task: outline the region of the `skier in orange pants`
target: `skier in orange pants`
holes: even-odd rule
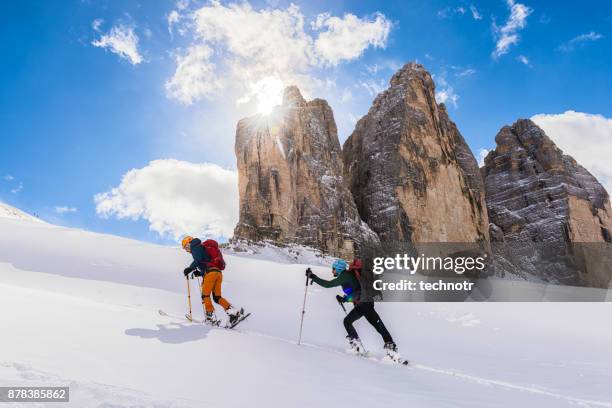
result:
[[[225,267],[225,263],[221,252],[216,241],[210,239],[203,242],[200,239],[187,236],[182,240],[182,246],[185,251],[191,253],[193,260],[189,267],[184,270],[185,277],[190,274],[203,277],[201,288],[202,298],[206,314],[205,323],[216,325],[220,322],[215,318],[214,311],[214,307],[210,298],[211,294],[214,301],[222,307],[228,315],[230,324],[232,324],[239,320],[244,314],[243,308],[235,309],[221,294],[221,290],[223,278],[222,271]]]
[[[211,269],[205,274],[202,282],[201,289],[205,307],[207,314],[214,312],[214,307],[210,298],[211,292],[215,302],[221,306],[226,311],[231,308],[230,304],[221,294],[221,288],[223,277],[222,273],[219,271]]]

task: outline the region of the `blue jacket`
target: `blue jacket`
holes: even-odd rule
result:
[[[189,267],[192,269],[198,269],[203,272],[207,272],[207,265],[209,261],[210,263],[210,258],[204,248],[200,239],[194,238],[190,244],[191,254],[194,260]]]

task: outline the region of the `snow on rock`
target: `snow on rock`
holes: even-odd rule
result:
[[[285,88],[283,104],[269,116],[258,115],[240,120],[237,126],[235,147],[239,180],[240,206],[239,221],[234,234],[235,238],[255,241],[270,240],[282,245],[293,244],[311,246],[332,255],[351,258],[361,242],[377,240],[376,236],[360,218],[347,185],[343,178],[343,165],[336,125],[331,107],[322,99],[306,101],[296,86]]]
[[[433,78],[420,64],[408,63],[391,77],[389,88],[378,95],[366,115],[357,122],[355,129],[343,145],[343,158],[350,188],[361,217],[379,236],[381,241],[420,242],[478,242],[488,240],[488,222],[484,198],[484,190],[476,160],[456,126],[450,119],[444,105],[436,103]]]
[[[519,119],[511,126],[504,126],[496,136],[496,148],[487,155],[482,171],[486,189],[486,201],[490,222],[490,234],[495,247],[506,247],[519,254],[520,268],[508,268],[498,264],[500,270],[512,269],[529,273],[550,282],[606,288],[612,284],[612,260],[610,254],[612,239],[612,210],[608,193],[596,179],[570,156],[564,154],[540,127],[529,119]],[[549,262],[529,262],[529,256],[537,261],[541,257],[533,248],[541,248],[555,255]]]
[[[223,250],[240,257],[245,257],[251,259],[267,260],[279,263],[296,264],[302,264],[328,266],[334,262],[335,258],[325,254],[320,250],[302,245],[292,244],[281,245],[275,242],[269,240],[265,240],[258,242],[253,242],[237,239],[227,244],[223,245]]]

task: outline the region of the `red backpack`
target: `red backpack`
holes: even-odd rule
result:
[[[358,258],[353,260],[353,261],[349,266],[349,271],[352,271],[355,275],[358,281],[361,283],[361,275],[362,263],[361,259]]]
[[[225,268],[225,263],[221,252],[218,245],[217,241],[209,239],[201,243],[210,259],[207,265],[208,269],[216,269],[222,272]]]

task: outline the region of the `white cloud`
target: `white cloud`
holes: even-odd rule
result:
[[[437,14],[438,18],[445,19],[457,14],[463,15],[465,13],[465,9],[462,7],[445,7],[445,8],[438,11]]]
[[[320,32],[315,41],[314,50],[323,64],[334,66],[344,60],[351,60],[360,57],[369,46],[384,48],[392,25],[390,21],[382,14],[377,13],[372,21],[366,18],[361,19],[352,14],[346,14],[341,18],[324,13],[318,15],[313,27]]]
[[[381,80],[370,79],[360,82],[360,86],[364,88],[370,95],[371,96],[375,96],[377,95],[385,89],[386,89],[386,84],[384,80]]]
[[[101,35],[99,39],[92,41],[93,46],[108,49],[122,58],[128,60],[133,66],[143,62],[143,58],[138,49],[139,39],[133,29],[135,28],[120,24],[111,28],[111,29],[108,33]],[[95,26],[93,22],[91,26]]]
[[[96,212],[103,217],[115,217],[119,219],[146,219],[149,223],[149,228],[162,236],[177,238],[186,233],[198,235],[211,235],[217,237],[231,237],[238,215],[238,198],[237,172],[224,169],[214,164],[197,164],[172,159],[151,161],[145,168],[131,170],[124,175],[119,186],[95,196]]]
[[[284,89],[284,84],[277,76],[268,76],[250,85],[250,90],[241,98],[237,100],[237,104],[249,103],[253,99],[257,101],[258,113],[270,114],[275,107],[282,104]]]
[[[100,28],[104,22],[105,21],[101,18],[96,18],[98,19],[93,20],[91,24],[92,29],[95,31],[99,32],[100,30]]]
[[[475,20],[481,20],[482,18],[482,16],[478,9],[474,5],[470,5],[470,9],[472,16]]]
[[[435,95],[437,103],[444,103],[446,104],[451,103],[456,109],[458,106],[458,101],[459,97],[454,91],[452,87],[447,87],[445,88],[435,92],[437,93]]]
[[[519,55],[516,59],[523,64],[529,67],[533,67],[532,66],[528,58],[527,57],[523,55]]]
[[[449,14],[450,13],[452,9],[449,7],[447,7],[443,9],[438,11],[437,14],[438,18],[448,18]]]
[[[401,68],[403,64],[398,63],[394,60],[380,60],[373,64],[369,64],[363,65],[367,73],[373,76],[379,73],[379,72],[388,71],[394,72]]]
[[[437,17],[441,19],[445,19],[450,18],[454,16],[462,16],[466,14],[468,10],[462,6],[458,6],[456,7],[446,7],[442,9],[437,12]],[[482,16],[479,11],[474,5],[470,5],[469,8],[470,13],[473,19],[477,20],[481,20]]]
[[[365,68],[367,72],[373,75],[377,74],[382,68],[378,64],[374,63],[376,64],[369,65],[365,65]]]
[[[541,127],[546,133],[566,154],[570,155],[591,172],[611,194],[612,190],[612,162],[609,157],[612,150],[612,119],[600,115],[570,111],[560,114],[539,114],[532,117],[533,121]]]
[[[19,183],[19,185],[13,189],[11,191],[12,194],[18,194],[22,191],[24,187],[22,183]]]
[[[75,207],[61,206],[55,206],[54,210],[55,210],[56,213],[61,214],[71,213],[75,213],[79,210]]]
[[[575,49],[575,47],[579,46],[587,42],[591,42],[599,40],[605,37],[602,34],[591,31],[591,32],[579,35],[573,38],[559,47],[560,51],[569,52]]]
[[[191,104],[195,101],[204,98],[212,96],[216,91],[222,88],[222,83],[215,71],[215,65],[208,61],[213,52],[211,48],[206,45],[200,44],[189,48],[184,54],[180,54],[175,56],[177,68],[172,78],[167,81],[165,85],[166,89],[168,95],[187,105]]]
[[[463,77],[470,76],[476,74],[477,71],[475,69],[469,68],[467,69],[461,70],[455,74],[458,77]]]
[[[486,157],[490,151],[489,149],[481,148],[480,147],[478,154],[478,163],[479,167],[483,167],[484,165],[484,161]]]
[[[459,95],[455,94],[453,87],[448,84],[444,76],[439,76],[441,77],[436,78],[437,86],[439,86],[435,93],[435,97],[437,102],[446,104],[451,103],[456,110],[458,106]]]
[[[179,21],[181,17],[181,16],[177,10],[172,10],[168,15],[167,17],[168,31],[171,36],[173,35],[173,28]]]
[[[504,25],[500,27],[493,23],[493,29],[496,42],[496,47],[492,54],[493,58],[497,59],[497,58],[508,53],[509,49],[512,45],[518,44],[520,37],[519,32],[526,27],[528,17],[533,11],[532,9],[523,4],[515,2],[515,0],[506,0],[507,4],[510,10],[510,15]]]
[[[216,0],[189,12],[183,12],[184,18],[190,20],[183,25],[191,29],[195,39],[188,51],[179,53],[176,72],[167,84],[168,96],[187,104],[218,94],[222,91],[224,95],[239,94],[235,97],[243,102],[254,99],[250,93],[254,85],[265,78],[276,77],[285,85],[298,84],[306,96],[313,87],[327,85],[311,75],[315,69],[359,58],[368,47],[385,47],[391,24],[384,15],[377,13],[371,18],[360,18],[348,13],[340,18],[325,14],[319,14],[315,21],[308,25],[299,7],[293,4],[286,9],[276,8],[255,9],[247,2],[224,5]]]
[[[6,175],[2,178],[6,181],[13,181],[14,179],[15,178],[11,175]]]

